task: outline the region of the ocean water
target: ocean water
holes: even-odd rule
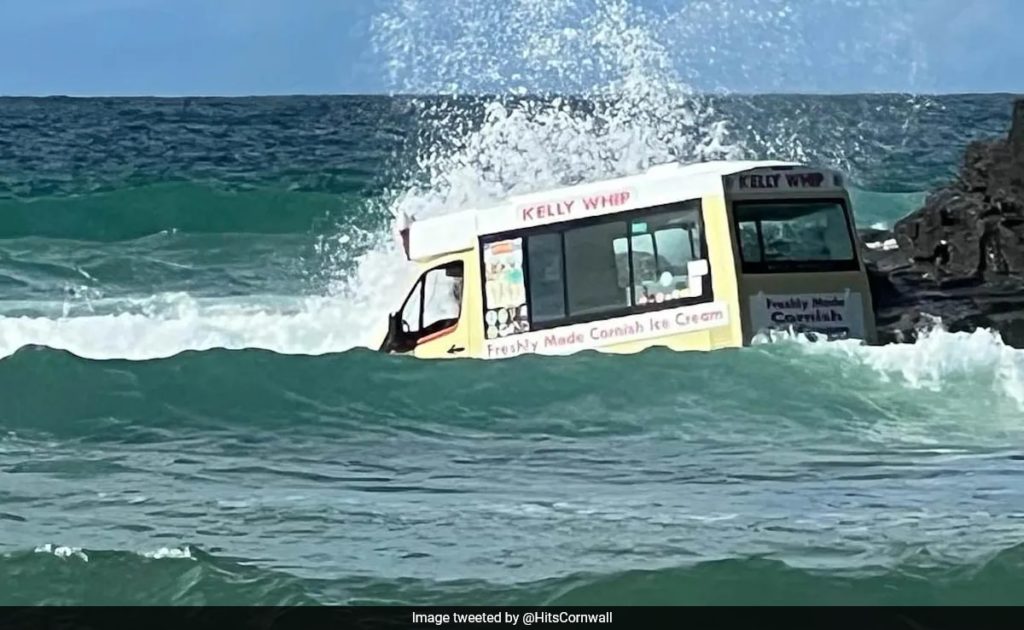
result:
[[[499,362],[424,362],[365,349],[404,289],[409,270],[396,251],[390,221],[399,210],[426,217],[529,189],[632,172],[666,160],[744,157],[797,159],[832,165],[849,173],[860,225],[889,224],[919,206],[927,191],[954,176],[966,143],[1006,133],[1011,95],[705,95],[661,61],[668,49],[707,53],[696,40],[670,39],[618,0],[605,0],[597,14],[559,13],[581,3],[515,0],[511,14],[388,13],[377,23],[396,89],[429,96],[218,98],[0,99],[0,604],[975,604],[1024,604],[1024,356],[987,331],[930,334],[912,345],[805,344],[797,340],[706,354],[653,350],[634,356],[523,357]],[[518,55],[527,67],[514,73],[470,52],[483,42]],[[456,39],[438,23],[457,18],[491,27],[493,37]],[[757,40],[799,53],[761,22]],[[885,38],[878,61],[905,58]],[[527,89],[541,79],[572,97]],[[491,96],[480,95],[480,76],[497,80]],[[409,65],[412,58],[431,60],[429,73]],[[590,45],[585,60],[565,41]]]
[[[408,199],[395,192],[415,150],[417,122],[403,98],[295,98],[230,100],[8,99],[0,102],[0,603],[110,604],[433,603],[1020,603],[1024,585],[1024,356],[987,332],[933,335],[913,345],[887,347],[789,342],[704,355],[651,351],[635,356],[529,357],[499,362],[423,362],[360,349],[387,309],[373,309],[376,286],[393,298],[404,268],[388,244],[388,208]],[[858,189],[855,208],[862,223],[891,222],[913,207],[929,187],[949,177],[967,140],[998,134],[1007,122],[1009,96],[933,97],[899,156],[888,150],[886,103],[907,97],[794,97],[726,98],[718,107],[784,117],[812,108],[843,129],[858,112],[883,111],[863,124],[880,137],[850,160]]]

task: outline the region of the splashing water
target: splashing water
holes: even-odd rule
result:
[[[881,346],[867,346],[856,340],[822,342],[811,340],[805,335],[782,331],[755,338],[754,345],[765,346],[774,344],[795,345],[801,354],[809,358],[824,357],[830,360],[841,359],[845,364],[866,367],[881,383],[897,383],[909,389],[948,394],[937,399],[947,405],[950,398],[963,398],[977,410],[982,401],[971,400],[982,387],[988,386],[995,399],[1009,401],[1017,411],[1024,410],[1024,352],[1006,345],[997,333],[983,329],[967,332],[950,333],[937,318],[928,329],[922,329],[915,343]],[[962,395],[958,390],[965,387],[972,393]]]
[[[821,159],[835,164],[857,147],[836,144],[836,151],[805,149],[795,129],[818,116],[812,105],[796,120],[774,120],[766,126],[731,120],[712,97],[693,88],[720,66],[730,81],[712,88],[768,87],[785,75],[818,80],[852,59],[890,76],[922,66],[900,4],[873,0],[812,0],[797,9],[779,0],[690,1],[657,7],[634,0],[534,0],[446,2],[435,0],[395,0],[374,22],[375,41],[398,93],[435,95],[409,98],[408,105],[418,123],[403,174],[389,193],[363,209],[369,214],[405,213],[423,217],[486,204],[505,196],[563,184],[631,174],[661,162],[725,158]],[[412,271],[387,229],[376,232],[354,227],[320,239],[317,252],[327,286],[326,295],[307,299],[264,299],[252,295],[245,305],[236,301],[202,302],[182,293],[146,297],[152,308],[80,315],[55,317],[3,317],[0,323],[0,353],[4,356],[29,343],[59,347],[90,357],[147,359],[188,350],[256,347],[297,354],[336,352],[377,342],[387,313],[401,301]],[[829,45],[812,36],[821,9],[839,7],[845,35]],[[857,132],[834,130],[848,141]],[[884,22],[881,34],[870,30]]]
[[[735,124],[717,110],[714,100],[691,87],[719,63],[745,84],[757,84],[767,63],[770,76],[822,76],[815,64],[824,43],[810,37],[820,9],[839,7],[841,16],[858,17],[843,32],[833,64],[848,65],[850,57],[890,77],[896,64],[910,64],[909,72],[916,75],[922,59],[899,5],[871,0],[813,0],[799,11],[778,0],[693,1],[655,11],[633,0],[535,0],[448,2],[433,0],[399,0],[375,21],[375,38],[397,92],[436,95],[411,99],[411,106],[422,123],[414,142],[412,162],[392,197],[390,212],[423,218],[471,207],[485,207],[507,196],[558,186],[633,174],[654,165],[674,161],[753,158],[819,161],[840,168],[849,167],[850,130],[834,130],[835,148],[811,151],[804,147],[797,130],[804,121],[820,116],[812,107],[797,120],[773,119],[769,125]],[[360,261],[354,276],[344,272],[332,286],[340,295],[361,296],[373,285],[380,308],[367,308],[379,318],[401,298],[408,267],[391,244]],[[885,32],[868,37],[866,30],[886,15]],[[380,266],[400,270],[390,282]]]
[[[674,160],[740,157],[728,141],[727,125],[715,119],[714,110],[677,76],[666,47],[657,39],[654,16],[627,0],[585,3],[572,0],[456,3],[404,0],[376,20],[376,43],[389,57],[388,67],[401,91],[435,95],[411,100],[411,106],[422,123],[415,139],[415,156],[399,188],[391,196],[390,211],[420,218],[492,203],[506,196],[570,183],[633,174],[653,165]],[[363,312],[375,315],[375,325],[401,298],[410,269],[393,243],[386,241],[360,258],[354,273],[343,272],[331,289],[338,295],[364,300]],[[349,240],[343,235],[334,247],[326,246],[328,260],[344,255]],[[492,97],[466,97],[487,90],[497,90]]]
[[[814,121],[832,118],[812,103],[794,117],[765,119],[755,112],[738,121],[720,111],[708,89],[748,92],[780,89],[822,92],[837,73],[859,72],[915,85],[925,63],[913,30],[909,3],[872,0],[807,0],[798,11],[783,0],[688,1],[662,4],[658,12],[635,0],[516,0],[512,2],[401,0],[376,20],[376,43],[386,58],[395,88],[404,93],[446,95],[449,99],[420,99],[414,104],[427,122],[421,145],[396,209],[423,216],[474,205],[481,206],[505,196],[581,181],[628,175],[658,163],[722,158],[785,159],[822,162],[852,171],[851,154],[859,152],[859,130],[816,128]],[[910,96],[889,106],[889,116],[906,118],[908,127],[928,101]],[[815,138],[830,137],[829,146],[806,147],[802,139],[813,128]],[[477,112],[458,97],[487,94]]]
[[[716,64],[732,68],[726,74],[760,90],[780,87],[779,80],[794,74],[821,80],[831,71],[851,71],[855,64],[879,75],[904,77],[916,86],[926,68],[906,4],[871,0],[812,0],[797,10],[780,0],[746,0],[684,3],[678,10],[657,14],[629,0],[516,0],[512,2],[437,3],[430,0],[401,0],[377,19],[377,44],[389,59],[388,67],[398,92],[442,95],[411,100],[424,124],[413,164],[390,208],[419,218],[490,204],[505,196],[584,181],[628,175],[662,162],[738,158],[818,161],[851,171],[850,156],[861,150],[856,129],[815,130],[808,136],[833,138],[832,146],[805,147],[799,129],[830,116],[809,104],[798,120],[775,119],[764,125],[734,123],[716,108],[714,99],[692,88]],[[1006,346],[993,333],[951,334],[940,328],[905,347],[873,348],[854,343],[804,344],[804,353],[842,355],[870,368],[885,381],[899,377],[906,386],[938,390],[946,380],[980,373],[992,376],[998,393],[1024,406],[1024,376],[1020,353]],[[390,283],[381,268],[401,268],[399,251],[391,245],[368,256],[343,285],[350,293],[371,281],[397,301],[405,285]],[[887,117],[906,117],[905,131],[930,104],[926,97],[907,96],[888,105]],[[815,36],[814,21],[827,12],[843,22],[845,37],[828,46]],[[823,85],[808,82],[810,92]]]
[[[403,192],[396,196],[395,209],[419,216],[490,204],[505,196],[577,182],[631,174],[665,161],[739,156],[727,139],[727,128],[714,111],[676,72],[667,48],[657,37],[654,16],[629,0],[609,0],[598,2],[518,0],[508,3],[458,3],[450,6],[428,1],[406,0],[378,20],[378,46],[390,53],[393,76],[404,91],[444,95],[440,98],[417,99],[413,104],[427,123],[420,133],[420,147]],[[489,91],[494,96],[469,100],[465,96]],[[458,32],[451,32],[450,24],[462,25]]]

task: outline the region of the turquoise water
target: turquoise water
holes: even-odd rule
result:
[[[506,361],[427,363],[361,349],[403,288],[404,268],[389,235],[390,209],[442,211],[524,171],[498,169],[493,156],[549,155],[529,146],[479,140],[495,130],[472,102],[338,96],[255,99],[0,99],[0,603],[264,604],[295,603],[1021,603],[1024,530],[1024,356],[989,333],[934,334],[913,345],[883,348],[791,342],[709,354],[675,354],[657,349],[635,356],[525,357]],[[919,205],[926,190],[952,176],[966,142],[1006,132],[1010,96],[882,97],[717,97],[715,115],[732,123],[727,142],[749,156],[803,158],[839,166],[851,175],[859,224],[890,223]],[[778,145],[750,132],[768,118],[792,130],[796,141]],[[460,111],[470,131],[447,137],[433,121],[444,111]],[[619,166],[567,164],[567,180]],[[492,174],[465,186],[459,162]],[[449,159],[475,145],[474,159]]]

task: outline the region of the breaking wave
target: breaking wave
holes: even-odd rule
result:
[[[728,559],[660,569],[576,574],[513,585],[474,580],[453,581],[366,579],[355,576],[331,579],[300,578],[285,571],[256,567],[244,559],[228,558],[185,546],[188,560],[119,551],[87,550],[68,555],[57,553],[16,553],[0,556],[0,582],[7,605],[251,605],[284,606],[337,604],[376,605],[442,605],[457,600],[464,605],[612,605],[898,605],[906,606],[1017,605],[1024,559],[1020,547],[1012,547],[960,564],[922,552],[910,552],[895,565],[836,572],[803,569],[772,558]]]

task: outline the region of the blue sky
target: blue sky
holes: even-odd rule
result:
[[[395,0],[0,0],[0,95],[213,95],[386,92],[392,87],[385,78],[384,61],[370,44],[371,19]],[[771,82],[736,71],[737,55],[720,55],[716,63],[693,59],[702,77],[697,88],[723,87],[735,91],[815,91],[838,92],[881,91],[967,92],[984,91],[1024,92],[1024,45],[1020,25],[1024,24],[1024,2],[1006,0],[728,0],[736,7],[746,3],[757,12],[787,6],[802,16],[787,23],[801,43],[793,53],[800,61],[760,56],[757,63],[774,67]],[[878,3],[861,23],[852,24],[850,9],[834,8],[846,2]],[[718,0],[632,0],[648,8]],[[901,7],[900,30],[894,30],[886,14],[885,2]],[[742,32],[728,44],[739,51],[745,45]],[[447,2],[507,3],[511,0],[443,0]],[[777,36],[762,30],[750,33],[750,40]],[[911,71],[910,49],[921,63],[919,70]],[[870,53],[864,53],[864,41],[870,42]]]

